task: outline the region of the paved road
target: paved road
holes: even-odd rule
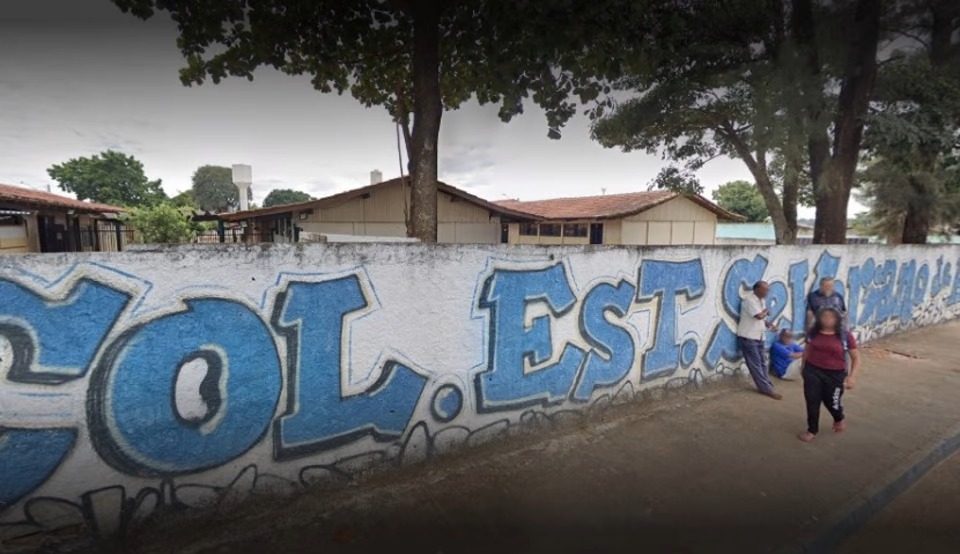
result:
[[[863,377],[846,400],[850,429],[840,436],[826,431],[809,445],[794,438],[804,427],[802,391],[798,381],[781,385],[785,400],[778,402],[741,387],[733,391],[691,393],[707,397],[670,398],[650,405],[635,405],[576,428],[522,437],[431,463],[377,476],[341,491],[314,491],[288,500],[255,502],[225,518],[153,527],[124,548],[124,552],[152,553],[369,552],[414,551],[431,553],[490,552],[768,552],[819,534],[835,525],[847,509],[957,428],[960,417],[960,323],[898,336],[867,351]],[[883,515],[899,523],[935,521],[913,513],[920,508],[944,521],[960,522],[960,513],[920,493],[915,500],[912,493]],[[873,545],[887,546],[880,526],[863,530],[848,552],[887,552],[869,549]]]
[[[907,492],[895,500],[879,514],[873,518],[850,540],[843,545],[840,554],[873,554],[879,552],[903,552],[931,554],[955,554],[960,552],[960,452],[936,467]]]

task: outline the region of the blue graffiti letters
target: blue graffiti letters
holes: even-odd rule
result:
[[[89,395],[88,414],[94,443],[102,457],[117,468],[133,474],[156,475],[189,473],[220,465],[242,454],[262,438],[275,412],[281,385],[280,365],[271,333],[259,315],[241,303],[222,299],[200,298],[185,300],[186,310],[161,316],[130,328],[109,346],[92,376]],[[202,369],[207,370],[198,387],[200,406],[197,413],[187,415],[179,412],[175,393],[182,370],[189,366]]]
[[[572,395],[573,400],[587,401],[595,390],[602,387],[615,385],[627,375],[633,364],[635,355],[634,339],[628,330],[605,319],[608,313],[619,318],[625,318],[635,293],[635,287],[624,279],[615,286],[607,283],[601,283],[588,292],[583,301],[579,320],[581,333],[588,342],[594,347],[588,354],[577,385]]]
[[[796,333],[801,333],[805,332],[806,322],[806,282],[809,270],[809,264],[807,260],[804,260],[791,264],[788,277],[790,292],[793,299],[792,306],[792,330]]]
[[[7,378],[11,381],[25,383],[58,383],[81,377],[85,374],[100,346],[102,341],[130,300],[130,295],[83,277],[75,283],[63,299],[51,301],[23,286],[7,280],[0,280],[0,332],[11,345],[13,359]]]
[[[639,286],[638,301],[649,301],[659,298],[659,313],[653,319],[657,322],[654,346],[643,356],[642,380],[648,380],[669,375],[676,371],[680,362],[680,344],[678,340],[679,319],[677,301],[677,295],[683,295],[688,301],[702,297],[705,290],[705,284],[701,260],[697,259],[684,262],[673,262],[645,260],[641,263],[638,280]]]
[[[275,455],[281,460],[347,443],[369,434],[379,441],[393,440],[402,435],[417,404],[427,379],[395,361],[386,363],[377,381],[363,393],[348,397],[342,395],[341,372],[343,366],[343,329],[345,316],[369,306],[356,274],[321,282],[291,282],[277,297],[273,322],[278,332],[286,338],[290,374],[287,411],[275,424]]]
[[[571,344],[564,344],[560,358],[556,363],[544,365],[553,355],[550,314],[536,317],[528,328],[525,322],[528,307],[537,303],[545,305],[553,317],[558,317],[569,311],[577,301],[567,279],[563,264],[556,264],[544,269],[519,271],[497,269],[486,281],[479,300],[479,307],[489,311],[489,367],[475,376],[475,385],[479,407],[483,411],[508,409],[537,404],[546,404],[562,401],[570,389],[585,355],[583,350]],[[525,362],[529,363],[531,370],[525,371]]]
[[[70,451],[78,434],[75,429],[16,429],[0,427],[0,465],[3,469],[0,473],[0,511],[15,503],[22,497],[41,485],[56,469]]]
[[[726,314],[735,321],[739,318],[739,313],[741,301],[741,290],[750,287],[763,278],[768,262],[766,258],[758,254],[751,260],[745,258],[735,261],[727,272],[722,287],[722,305]],[[739,351],[737,346],[736,333],[722,320],[716,327],[703,358],[706,365],[711,368],[716,368],[722,358],[728,360],[738,359]]]

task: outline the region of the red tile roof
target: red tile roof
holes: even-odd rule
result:
[[[124,211],[124,208],[103,204],[83,201],[42,191],[9,185],[0,184],[0,202],[10,203],[33,208],[59,208],[86,213],[118,213]]]
[[[571,220],[586,219],[611,219],[625,217],[640,213],[678,197],[685,197],[716,214],[720,220],[741,221],[742,217],[725,210],[701,196],[695,195],[685,195],[668,191],[647,191],[641,192],[580,197],[560,198],[532,201],[507,200],[497,201],[498,205],[518,211],[529,213],[543,219]]]
[[[238,221],[256,217],[288,212],[295,210],[300,210],[335,207],[353,199],[396,184],[400,181],[400,177],[339,193],[318,199],[251,210],[220,214],[221,219],[228,221]],[[483,199],[439,180],[437,190],[469,202],[503,216],[507,216],[524,221],[535,219],[532,215]],[[405,177],[403,181],[409,181],[409,177]]]

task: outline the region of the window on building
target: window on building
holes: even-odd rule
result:
[[[586,224],[563,224],[563,237],[587,237],[588,233],[588,228]]]
[[[562,224],[550,224],[542,223],[539,227],[540,232],[540,236],[544,236],[557,237],[561,236]]]
[[[523,236],[538,236],[538,227],[536,223],[520,223],[519,234]]]

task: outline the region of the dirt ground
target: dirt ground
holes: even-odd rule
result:
[[[785,399],[779,402],[754,393],[744,383],[731,391],[711,391],[618,409],[577,428],[520,437],[432,462],[372,476],[339,490],[312,490],[292,498],[254,500],[231,514],[188,521],[168,519],[145,529],[118,548],[131,554],[364,552],[411,551],[432,553],[509,552],[763,552],[796,550],[799,538],[829,531],[845,512],[943,438],[960,432],[960,327],[958,323],[903,334],[865,349],[864,371],[857,388],[844,397],[850,427],[844,434],[829,433],[828,416],[823,414],[824,432],[808,445],[794,438],[805,427],[801,383],[778,382]],[[928,543],[895,543],[890,538],[902,531],[960,527],[960,457],[954,456],[888,507],[844,545],[845,552],[955,552],[956,533]]]

